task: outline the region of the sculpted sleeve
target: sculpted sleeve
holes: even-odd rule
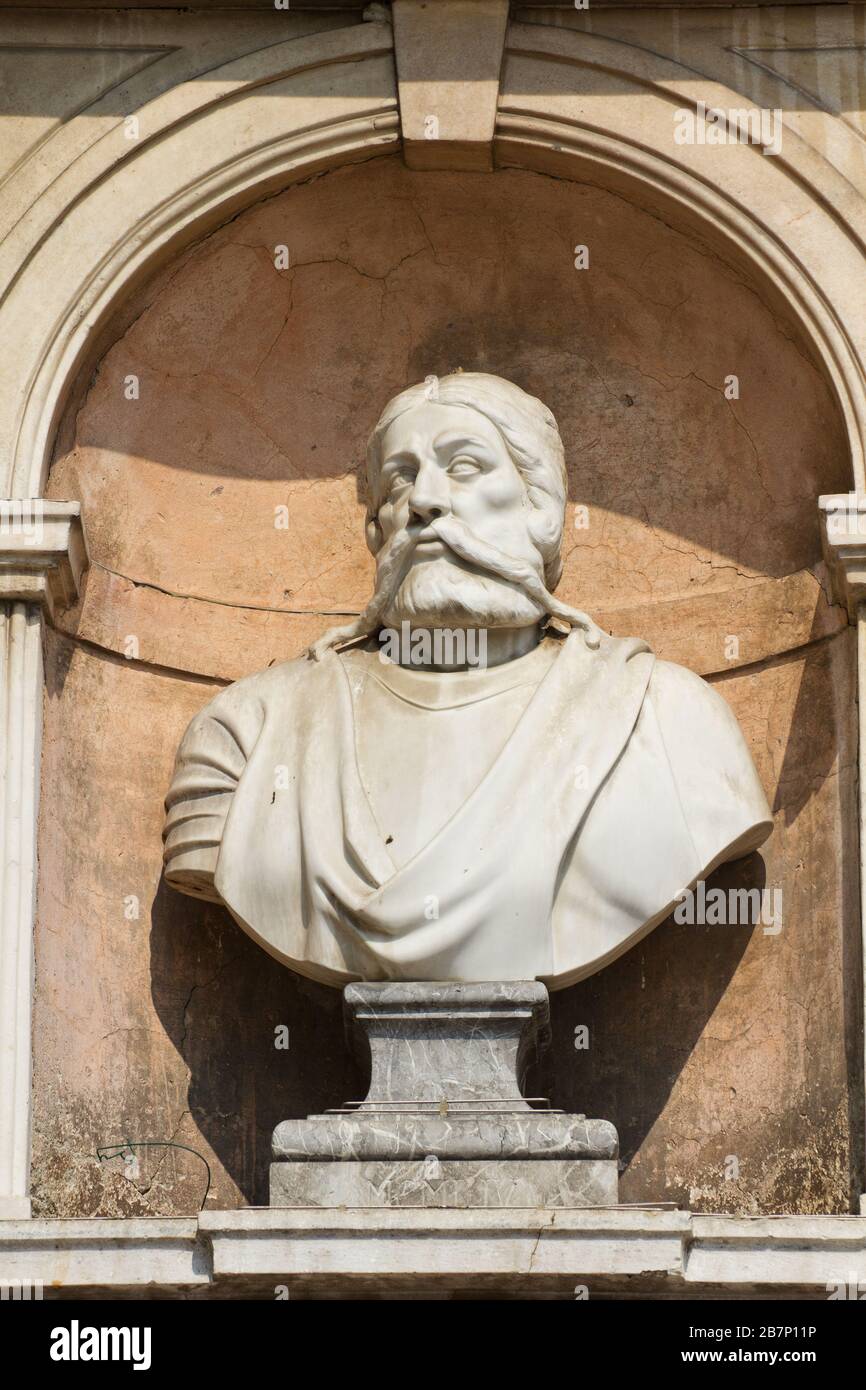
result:
[[[178,750],[172,781],[165,803],[167,815],[163,834],[165,879],[173,888],[210,901],[221,901],[213,883],[223,830],[230,804],[263,720],[259,701],[239,698],[241,682],[220,694],[191,721]]]

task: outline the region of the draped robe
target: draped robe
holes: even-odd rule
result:
[[[577,629],[558,644],[514,727],[474,790],[405,863],[395,863],[360,774],[350,674],[353,662],[377,662],[375,652],[327,653],[318,663],[301,658],[247,678],[221,692],[192,722],[180,747],[166,808],[166,879],[177,888],[224,903],[241,926],[270,953],[296,971],[337,986],[353,979],[507,980],[539,978],[554,989],[572,983],[614,959],[669,914],[678,896],[719,864],[757,849],[773,828],[768,805],[735,717],[718,692],[686,669],[657,660],[643,642],[606,637],[594,652]]]

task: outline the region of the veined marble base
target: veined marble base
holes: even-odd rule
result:
[[[392,983],[351,985],[344,992],[347,1034],[372,1075],[365,1100],[322,1115],[282,1122],[274,1131],[270,1187],[271,1207],[356,1207],[559,1208],[615,1205],[618,1199],[618,1138],[612,1123],[549,1110],[544,1102],[531,1103],[521,1092],[526,1069],[549,1038],[549,1003],[546,988],[535,981],[485,984]]]
[[[618,1166],[616,1160],[549,1160],[529,1159],[446,1160],[432,1159],[409,1161],[273,1162],[270,1175],[270,1207],[351,1207],[524,1208],[529,1205],[548,1208],[609,1207],[618,1201]]]
[[[284,1121],[274,1131],[272,1146],[273,1159],[297,1162],[324,1161],[406,1161],[432,1158],[462,1160],[499,1159],[530,1160],[615,1160],[618,1152],[617,1132],[611,1123],[560,1112],[528,1109],[519,1112],[431,1114],[348,1112],[309,1116],[306,1120]]]

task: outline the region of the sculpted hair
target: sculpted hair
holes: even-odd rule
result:
[[[433,376],[401,392],[387,404],[371,434],[367,449],[367,477],[368,485],[367,538],[374,554],[380,546],[376,518],[380,504],[379,479],[382,463],[382,439],[390,424],[405,412],[427,401],[471,409],[484,416],[497,428],[524,483],[531,510],[529,518],[530,534],[542,558],[546,585],[552,591],[561,576],[561,546],[567,489],[563,446],[555,418],[547,406],[512,383],[490,373],[458,372],[439,378]]]

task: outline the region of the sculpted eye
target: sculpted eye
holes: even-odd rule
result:
[[[481,468],[477,461],[467,456],[458,456],[449,463],[448,471],[449,475],[459,477],[468,477],[480,472]]]
[[[388,484],[388,490],[390,494],[395,493],[414,482],[415,473],[410,467],[404,467],[395,470],[391,475]]]

